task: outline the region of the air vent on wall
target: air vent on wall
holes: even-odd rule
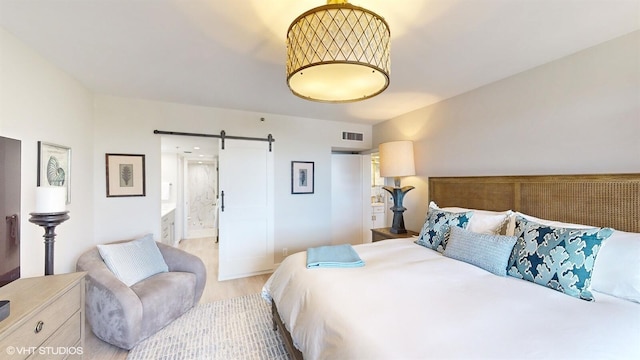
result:
[[[342,132],[342,139],[344,140],[359,141],[363,141],[363,134],[361,133],[346,132]]]

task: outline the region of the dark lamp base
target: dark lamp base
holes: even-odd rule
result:
[[[29,221],[44,228],[45,232],[44,236],[45,250],[45,270],[44,275],[54,275],[54,254],[55,230],[56,226],[69,219],[68,211],[53,213],[30,213],[31,217]]]
[[[391,227],[389,231],[394,234],[402,234],[407,233],[407,231],[404,227],[400,228],[397,228]],[[394,212],[394,216],[395,218],[395,214]],[[401,216],[402,218],[402,215]]]
[[[390,208],[394,212],[393,218],[392,225],[389,231],[394,234],[402,234],[407,233],[404,223],[403,216],[403,212],[407,209],[402,205],[403,199],[405,194],[415,188],[412,186],[406,186],[401,188],[397,187],[393,188],[388,186],[383,187],[383,189],[390,193],[394,200],[394,206]]]

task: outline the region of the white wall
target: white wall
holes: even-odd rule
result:
[[[44,275],[44,259],[43,228],[29,222],[29,213],[34,210],[37,169],[37,140],[67,146],[72,149],[71,172],[71,203],[68,207],[70,219],[56,228],[55,257],[55,273],[74,271],[76,258],[84,250],[93,245],[93,192],[92,101],[92,94],[78,82],[49,63],[6,31],[0,27],[0,135],[22,140],[21,239],[21,273],[23,277]]]
[[[406,139],[414,141],[417,176],[403,180],[403,185],[413,185],[417,188],[406,195],[404,204],[408,209],[404,214],[407,228],[417,230],[422,226],[427,206],[427,177],[434,176],[624,173],[640,172],[640,30],[569,56],[374,126],[374,146],[386,141]]]
[[[101,243],[151,232],[158,238],[160,229],[160,191],[161,167],[160,136],[152,133],[156,130],[217,134],[224,129],[227,135],[257,137],[266,137],[269,133],[274,136],[275,174],[275,262],[281,262],[281,249],[285,247],[292,253],[314,246],[330,244],[331,208],[331,148],[352,149],[356,150],[371,148],[371,126],[258,113],[98,95],[95,101],[95,132],[94,173],[104,174],[104,154],[108,152],[146,154],[147,196],[134,198],[106,198],[103,191],[105,184],[104,176],[94,177],[95,227],[96,242]],[[307,195],[292,195],[290,190],[291,182],[291,164],[293,160],[315,162],[315,193]],[[341,139],[342,130],[364,133],[364,142],[349,142]]]

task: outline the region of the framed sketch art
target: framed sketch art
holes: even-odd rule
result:
[[[70,190],[71,170],[71,150],[69,147],[38,141],[37,162],[38,162],[37,179],[37,186],[42,187],[66,187],[66,204],[70,204],[70,198],[71,194]]]
[[[292,161],[291,166],[292,171],[291,178],[291,194],[314,194],[314,162]]]
[[[107,154],[106,155],[106,197],[123,197],[146,196],[145,171],[145,155],[127,154]]]

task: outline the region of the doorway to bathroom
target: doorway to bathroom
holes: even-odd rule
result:
[[[218,215],[217,209],[218,199],[218,139],[193,137],[161,136],[161,170],[162,242],[175,245],[184,239],[203,238],[212,238],[217,239]]]

